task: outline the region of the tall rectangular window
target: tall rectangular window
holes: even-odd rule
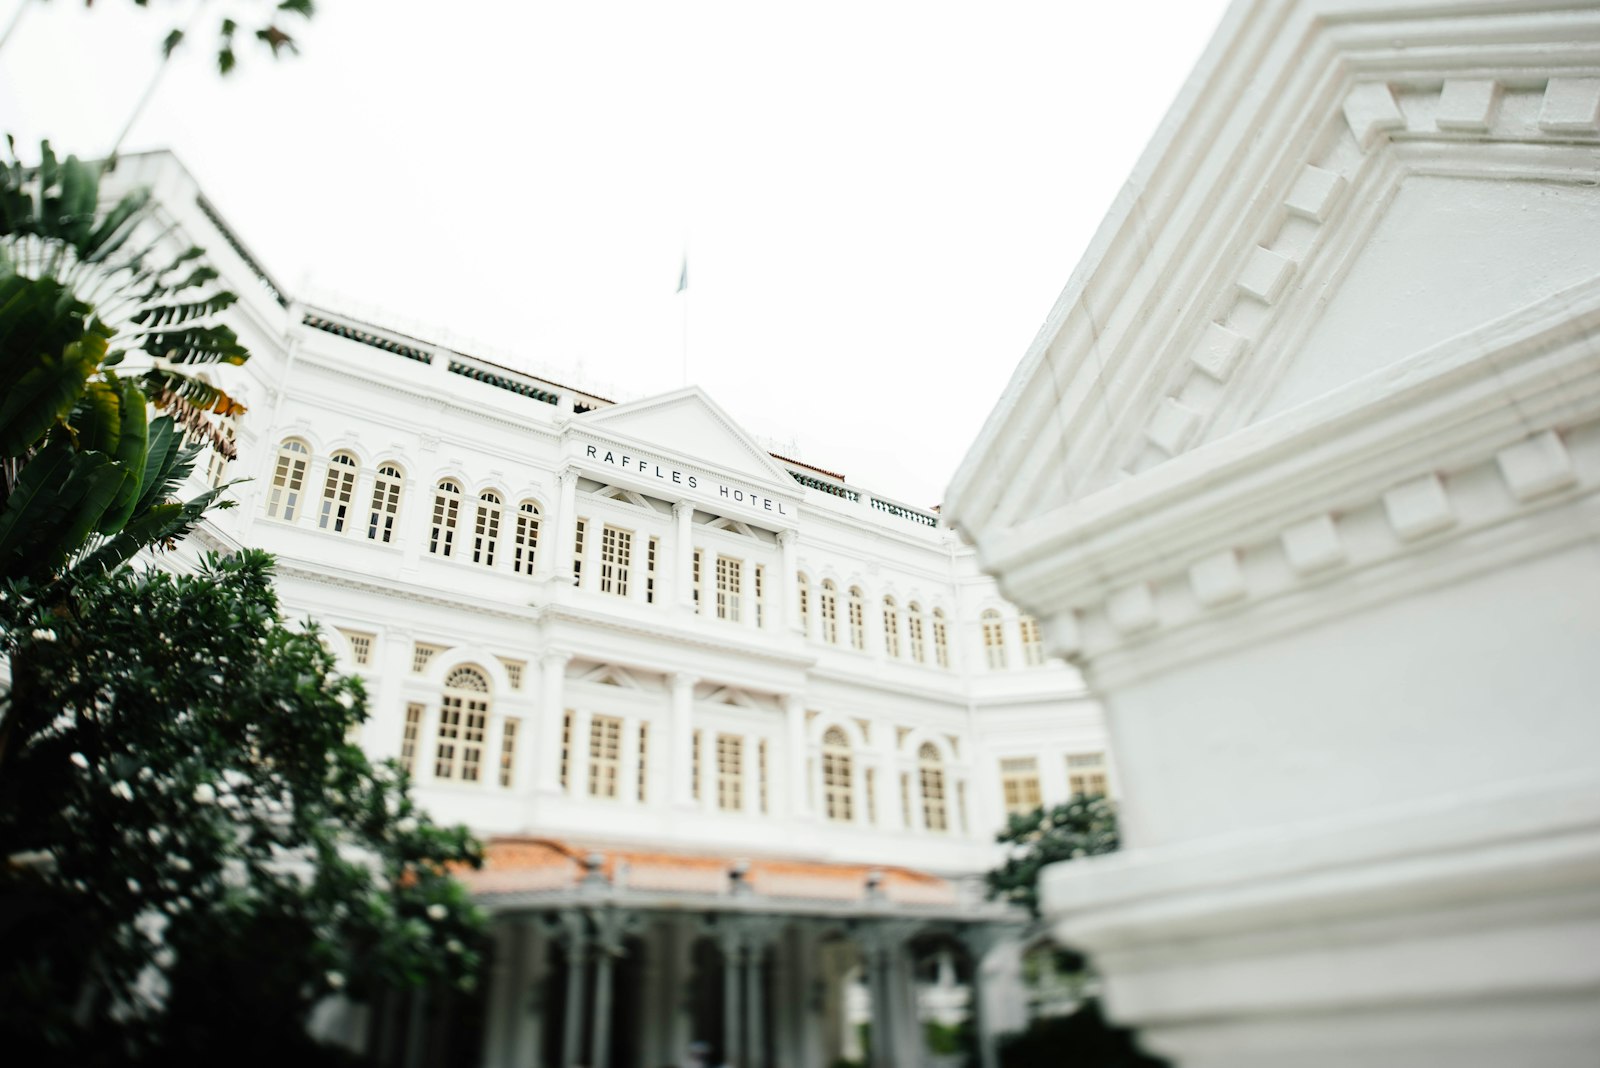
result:
[[[743,811],[743,789],[742,736],[719,733],[716,737],[718,808],[727,811]]]
[[[868,766],[864,771],[865,811],[867,822],[875,825],[877,821],[877,798],[876,769]]]
[[[802,633],[809,634],[810,622],[809,583],[804,573],[798,575],[796,595],[798,612]]]
[[[647,799],[647,791],[649,752],[649,725],[646,721],[639,723],[638,746],[637,800],[644,803]]]
[[[981,617],[981,626],[983,642],[985,648],[987,663],[990,670],[1006,670],[1007,664],[1002,619],[999,613],[993,610],[986,610]]]
[[[757,749],[758,799],[758,811],[764,814],[768,813],[768,742],[763,739],[758,741]]]
[[[590,730],[589,793],[592,797],[613,798],[618,797],[622,719],[597,715],[592,718]]]
[[[910,775],[906,772],[902,772],[900,776],[900,785],[903,826],[909,830],[912,826],[912,807],[911,798]]]
[[[1103,753],[1069,754],[1066,759],[1070,792],[1075,796],[1107,796],[1108,787],[1104,757]]]
[[[429,542],[429,552],[449,558],[453,554],[454,538],[458,522],[461,500],[461,487],[452,480],[446,479],[439,482],[436,488]]]
[[[500,521],[500,498],[492,492],[485,492],[480,495],[475,517],[472,561],[493,568],[497,552]]]
[[[659,554],[659,537],[649,537],[647,545],[645,602],[655,604],[656,582]]]
[[[581,580],[582,567],[584,558],[587,518],[578,517],[575,524],[573,567],[574,584],[578,584]]]
[[[695,730],[692,735],[691,742],[691,795],[694,800],[700,800],[702,796],[701,776],[702,762],[702,741],[703,731]]]
[[[409,773],[415,774],[415,758],[419,740],[424,707],[421,703],[409,703],[406,708],[400,752],[400,764]]]
[[[499,771],[499,784],[503,787],[510,787],[513,783],[513,770],[519,721],[516,717],[504,719]]]
[[[537,505],[531,501],[524,501],[519,505],[514,530],[513,571],[522,574],[533,574],[538,542],[540,520]]]
[[[626,596],[628,592],[632,537],[631,532],[606,525],[602,531],[601,556],[599,587],[600,592]]]
[[[719,555],[716,559],[716,618],[738,622],[741,618],[742,605],[741,596],[742,564],[739,560]]]
[[[1037,757],[1024,757],[1004,758],[1000,762],[1002,793],[1005,811],[1009,815],[1027,815],[1039,808],[1042,802]]]
[[[466,693],[446,691],[441,701],[435,774],[438,779],[457,779],[467,782],[478,782],[480,777],[488,708],[487,700]]]
[[[696,613],[703,611],[702,584],[702,551],[696,548],[692,555],[692,576],[693,602]]]
[[[765,626],[765,606],[764,589],[765,585],[764,566],[759,564],[754,567],[753,575],[755,624],[758,628]]]
[[[386,544],[393,541],[403,483],[403,476],[397,466],[386,464],[378,468],[374,483],[373,493],[369,511],[368,538]]]
[[[1019,621],[1025,664],[1029,666],[1041,666],[1044,662],[1045,656],[1039,624],[1033,616],[1023,615]]]
[[[924,828],[931,831],[944,831],[948,829],[948,821],[944,774],[941,768],[923,763],[919,769],[919,779],[923,800]]]
[[[569,789],[573,738],[574,713],[570,709],[565,711],[562,724],[561,745],[559,760],[559,782],[563,790]]]
[[[358,462],[349,453],[337,453],[330,457],[318,522],[319,528],[342,534],[346,530],[353,499]]]

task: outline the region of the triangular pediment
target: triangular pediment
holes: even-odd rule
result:
[[[1332,0],[1290,0],[1270,34],[1249,14],[1230,16],[1107,217],[947,491],[945,516],[980,546],[1016,527],[1126,494],[1124,485],[1264,421],[1367,383],[1454,338],[1466,337],[1595,276],[1600,242],[1600,192],[1592,185],[1593,153],[1600,142],[1600,79],[1558,74],[1538,80],[1491,35],[1462,34],[1462,10],[1446,0],[1420,0],[1402,28],[1375,12],[1328,15]],[[1538,41],[1554,45],[1572,32],[1561,5],[1536,2],[1528,10],[1550,13]],[[1448,52],[1456,78],[1414,59]]]
[[[574,419],[574,424],[600,435],[618,434],[662,453],[704,466],[787,486],[793,482],[782,467],[757,442],[698,387],[689,387],[667,394],[584,413]]]
[[[1450,339],[1471,337],[1483,328],[1600,274],[1600,188],[1588,183],[1493,180],[1453,175],[1416,174],[1405,177],[1374,229],[1330,294],[1320,294],[1321,309],[1304,337],[1277,367],[1263,366],[1263,398],[1234,423],[1214,425],[1208,437],[1215,439],[1239,427],[1268,419],[1375,376]]]
[[[579,676],[575,681],[614,686],[621,688],[639,690],[644,689],[636,678],[623,668],[613,665],[601,664]]]

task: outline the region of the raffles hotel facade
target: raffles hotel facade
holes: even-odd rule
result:
[[[261,267],[171,155],[128,157],[118,179],[153,187],[177,240],[201,246],[241,298],[232,322],[254,356],[223,383],[250,408],[233,427],[239,459],[196,472],[196,481],[250,478],[194,540],[201,548],[261,547],[275,554],[285,615],[318,620],[343,669],[365,680],[371,709],[360,743],[409,767],[421,802],[440,820],[464,822],[488,843],[488,861],[471,886],[494,919],[492,965],[470,1027],[457,1006],[423,995],[319,1022],[390,1063],[653,1067],[680,1063],[695,1043],[735,1064],[821,1068],[843,1057],[894,1066],[939,1063],[924,1038],[927,1022],[970,1015],[987,1065],[995,1034],[1024,1025],[1015,979],[1017,914],[983,900],[980,874],[999,860],[993,837],[1010,812],[1115,788],[1102,716],[1072,668],[1045,656],[1038,625],[1011,606],[938,514],[765,449],[698,387],[620,404],[292,298]]]

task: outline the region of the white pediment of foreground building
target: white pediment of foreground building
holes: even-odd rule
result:
[[[775,485],[791,492],[795,485],[785,470],[757,442],[699,387],[691,387],[636,401],[598,409],[575,417],[571,426],[602,438],[622,439],[728,474]]]
[[[1493,376],[1492,339],[1600,276],[1600,11],[1575,12],[1568,4],[1466,5],[1428,0],[1405,7],[1355,0],[1302,0],[1283,4],[1237,4],[1133,173],[952,484],[944,510],[992,559],[1018,526],[1064,530],[1090,501],[1111,509],[1129,480],[1207,480],[1207,459],[1223,456],[1235,436],[1269,422],[1310,434],[1338,396],[1376,399],[1423,365],[1440,366],[1441,345],[1482,354],[1479,364],[1450,374]]]

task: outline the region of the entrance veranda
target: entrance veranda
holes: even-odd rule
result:
[[[982,965],[992,948],[1019,935],[1025,918],[1005,906],[962,900],[949,883],[918,873],[813,865],[780,873],[758,864],[657,868],[596,854],[575,865],[571,882],[546,875],[546,888],[492,869],[470,880],[493,918],[490,962],[480,1002],[464,1012],[459,1005],[416,1003],[373,1015],[367,1048],[394,1068],[475,1062],[492,1068],[653,1068],[693,1063],[691,1050],[701,1050],[705,1064],[755,1068],[830,1068],[842,1061],[882,1068],[935,1068],[966,1063],[965,1052],[930,1047],[927,1024],[970,1043],[982,1068],[995,1068],[994,1041],[984,1003],[996,993]]]

